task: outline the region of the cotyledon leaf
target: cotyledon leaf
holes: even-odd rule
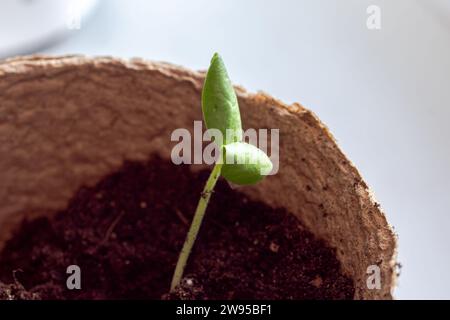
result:
[[[240,185],[247,185],[254,184],[258,182],[271,172],[273,165],[270,159],[263,151],[252,145],[244,142],[237,142],[229,144],[223,146],[223,157],[222,176],[230,182]]]
[[[202,110],[207,129],[219,129],[223,136],[223,144],[225,145],[234,142],[242,141],[242,127],[238,101],[233,87],[228,75],[226,68],[222,59],[219,54],[215,53],[211,61],[204,84],[202,94]]]

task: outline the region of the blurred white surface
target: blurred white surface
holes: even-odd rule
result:
[[[450,298],[450,142],[450,18],[448,2],[435,0],[345,0],[340,1],[314,0],[252,0],[206,1],[107,0],[103,2],[93,19],[85,23],[67,40],[42,52],[50,54],[82,53],[89,55],[137,56],[155,60],[164,60],[196,69],[206,68],[213,51],[223,54],[233,80],[251,90],[263,90],[287,102],[297,101],[316,112],[332,131],[344,150],[357,166],[383,206],[399,237],[399,261],[404,265],[395,294],[397,298]],[[368,30],[366,26],[366,8],[373,3],[381,8],[381,30]]]
[[[69,28],[77,28],[79,19],[88,17],[97,4],[97,0],[2,0],[0,3],[0,57],[27,52],[31,50],[41,48],[67,35]]]

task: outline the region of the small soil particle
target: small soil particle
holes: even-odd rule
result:
[[[312,279],[311,283],[314,287],[319,288],[322,286],[323,281],[321,277],[319,276],[318,276],[313,280]]]

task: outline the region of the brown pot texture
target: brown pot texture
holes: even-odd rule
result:
[[[118,169],[125,160],[145,160],[154,152],[169,160],[171,151],[170,133],[177,128],[193,129],[193,120],[202,120],[200,98],[204,74],[169,64],[144,61],[136,59],[128,61],[109,58],[88,58],[80,56],[63,57],[27,57],[8,60],[0,64],[0,248],[14,232],[23,218],[49,215],[64,208],[74,193],[83,185],[91,186],[110,173]],[[395,278],[396,239],[382,211],[355,167],[345,156],[324,124],[310,111],[298,104],[287,105],[263,93],[254,94],[237,87],[244,127],[249,128],[280,128],[280,166],[278,174],[254,186],[242,188],[242,192],[255,199],[273,206],[283,207],[293,213],[317,236],[335,248],[345,274],[355,281],[355,299],[391,299]],[[376,264],[381,268],[381,289],[367,289],[367,267]]]

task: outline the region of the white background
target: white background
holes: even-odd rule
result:
[[[253,91],[263,90],[287,102],[298,101],[315,112],[331,129],[343,149],[358,167],[365,179],[372,188],[399,236],[399,260],[403,266],[395,296],[399,298],[450,298],[450,142],[450,4],[445,0],[339,0],[246,0],[206,1],[109,0],[102,2],[91,19],[82,22],[81,30],[69,31],[68,38],[41,52],[49,54],[81,53],[91,55],[108,55],[168,61],[195,69],[206,69],[213,51],[219,51],[225,59],[233,81]],[[366,9],[371,3],[381,7],[381,30],[375,31],[366,29]]]

